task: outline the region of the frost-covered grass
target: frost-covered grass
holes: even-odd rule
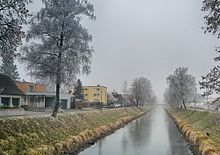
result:
[[[6,154],[11,155],[15,154],[18,155],[23,155],[28,154],[32,155],[49,154],[62,154],[65,149],[67,151],[77,149],[81,145],[89,141],[97,138],[106,133],[117,128],[121,125],[133,119],[146,111],[146,109],[140,108],[128,108],[124,109],[116,109],[100,111],[96,111],[81,113],[70,113],[59,116],[56,119],[52,117],[41,117],[9,118],[0,121],[0,154],[2,155]]]
[[[205,155],[214,154],[220,154],[220,133],[219,114],[206,112],[205,111],[185,110],[177,110],[170,113],[172,113],[175,120],[178,124],[185,135],[185,136],[189,138],[191,142],[192,142],[198,146],[201,153]]]

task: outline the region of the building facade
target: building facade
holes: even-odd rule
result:
[[[0,102],[1,106],[8,107],[20,107],[21,105],[21,100],[24,95],[25,95],[16,85],[12,79],[8,76],[0,74]]]
[[[8,76],[0,74],[0,108],[14,107],[19,108],[22,106],[31,109],[37,109],[52,108],[55,104],[55,100],[56,96],[55,92],[50,92],[46,91],[46,86],[42,84],[39,84],[27,82],[14,81]],[[71,100],[72,96],[70,94],[66,93],[60,93],[60,108],[65,109],[70,109],[71,107]]]
[[[29,107],[35,109],[37,109],[42,108],[40,109],[49,108],[53,108],[55,103],[55,92],[27,92],[25,97],[23,99],[23,104],[28,106]],[[66,93],[60,93],[60,108],[65,109],[70,109],[71,97],[71,95]]]
[[[99,86],[85,86],[83,87],[84,97],[86,101],[94,103],[100,103],[107,104],[107,87],[102,86],[98,85]]]
[[[21,101],[23,106],[26,106],[32,109],[38,109],[51,108],[54,106],[55,102],[55,96],[56,96],[55,92],[50,92],[46,91],[46,87],[44,84],[40,84],[28,82],[23,82],[17,81],[15,82],[17,86],[25,95],[22,99]],[[71,97],[71,95],[66,93],[60,93],[60,107],[63,109],[70,109]]]

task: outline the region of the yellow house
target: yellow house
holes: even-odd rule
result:
[[[89,101],[90,102],[99,102],[105,104],[107,104],[107,87],[102,86],[98,85],[99,86],[84,86],[83,89],[85,100]]]

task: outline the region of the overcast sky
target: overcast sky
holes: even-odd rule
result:
[[[146,77],[151,81],[156,94],[160,99],[166,87],[166,77],[170,74],[174,72],[175,68],[182,66],[189,67],[189,72],[197,78],[197,81],[213,67],[214,63],[213,59],[217,54],[214,50],[216,45],[220,45],[214,36],[204,34],[201,28],[204,25],[203,14],[200,10],[202,5],[202,0],[127,0],[90,0],[94,4],[95,14],[97,18],[95,21],[86,21],[85,25],[93,36],[92,46],[94,46],[95,52],[92,61],[92,73],[88,76],[84,76],[80,77],[84,85],[96,85],[98,84],[106,86],[111,90],[121,91],[123,83],[126,79],[130,84],[134,78],[142,76]],[[30,8],[33,12],[40,8],[40,0],[35,0]],[[19,65],[19,71],[22,78],[27,79],[23,66]]]

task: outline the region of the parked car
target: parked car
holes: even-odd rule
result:
[[[117,108],[121,107],[121,104],[115,104],[114,107]]]

